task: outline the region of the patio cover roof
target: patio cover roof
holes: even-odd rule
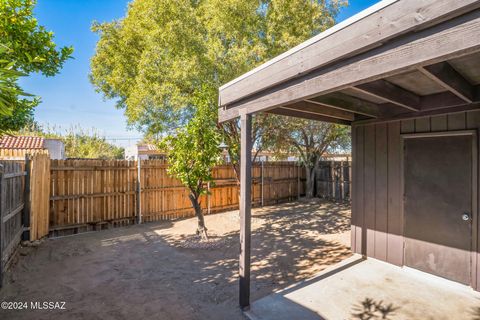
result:
[[[463,111],[480,107],[480,0],[385,0],[221,87],[219,94],[219,121],[223,122],[240,117],[241,135],[240,170],[240,251],[239,272],[240,288],[239,301],[242,308],[248,307],[250,302],[251,179],[252,115],[258,111],[343,124],[383,121],[441,113]]]
[[[333,27],[266,63],[221,87],[219,94],[219,121],[224,122],[235,118],[242,114],[252,114],[261,111],[285,115],[346,124],[358,121],[416,116],[426,113],[447,112],[453,108],[458,109],[479,108],[480,95],[480,0],[384,0],[347,20]]]

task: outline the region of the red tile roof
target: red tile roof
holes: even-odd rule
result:
[[[0,138],[0,149],[44,149],[44,140],[42,137],[26,136],[4,136]]]

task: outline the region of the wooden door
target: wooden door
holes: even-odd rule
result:
[[[404,139],[404,215],[405,219],[404,228],[405,244],[404,251],[405,265],[465,284],[471,283],[472,217],[472,188],[473,160],[472,135],[457,135],[455,136],[442,136],[412,137]]]

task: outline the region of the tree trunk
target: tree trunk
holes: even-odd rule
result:
[[[201,236],[203,240],[208,240],[207,229],[205,225],[204,217],[202,209],[198,200],[198,196],[194,194],[190,193],[189,198],[191,202],[195,212],[196,217],[197,215],[198,224],[196,232],[196,234]]]
[[[315,167],[310,167],[307,165],[305,166],[306,174],[306,198],[313,198],[315,195]]]

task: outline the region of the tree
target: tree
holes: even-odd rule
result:
[[[310,120],[296,119],[290,119],[287,117],[277,116],[273,116],[275,120],[274,130],[270,130],[264,137],[265,147],[286,152],[292,152],[298,154],[300,158],[300,162],[304,165],[306,172],[306,194],[307,198],[311,198],[315,196],[315,169],[322,155],[328,152],[334,152],[340,150],[349,150],[351,147],[350,130],[348,126]]]
[[[73,127],[61,133],[54,129],[50,128],[44,128],[34,122],[33,122],[15,134],[22,135],[31,135],[54,139],[59,139],[63,141],[65,145],[65,149],[66,157],[71,158],[102,159],[124,159],[124,149],[108,142],[105,137],[102,136],[92,129],[91,131],[83,129],[79,127]]]
[[[0,134],[5,133],[10,128],[14,128],[31,119],[31,113],[29,108],[15,108],[19,96],[29,96],[18,86],[17,81],[20,76],[26,75],[13,69],[12,63],[9,63],[0,61]],[[4,46],[0,45],[0,53],[8,49]]]
[[[40,26],[33,14],[33,10],[36,3],[36,0],[2,0],[0,4],[0,44],[2,48],[0,52],[0,63],[4,66],[8,66],[9,72],[17,72],[16,77],[9,79],[9,86],[16,89],[9,91],[9,103],[11,112],[0,115],[0,131],[18,130],[33,119],[33,110],[40,102],[40,98],[29,99],[20,97],[25,96],[16,82],[16,78],[21,75],[27,75],[33,72],[39,72],[46,76],[52,76],[58,73],[64,63],[73,53],[73,47],[63,47],[58,50],[53,40],[53,33]],[[2,96],[7,92],[2,89]]]
[[[219,146],[221,141],[221,137],[215,127],[216,119],[216,115],[208,104],[203,104],[205,100],[196,104],[198,109],[194,117],[189,121],[185,127],[177,129],[175,133],[167,137],[162,144],[162,148],[167,151],[169,165],[168,168],[168,173],[180,180],[189,189],[189,198],[191,202],[198,220],[197,235],[201,235],[204,240],[208,239],[202,208],[201,209],[200,196],[208,192],[206,184],[213,181],[212,173],[212,169],[220,160],[220,151]]]
[[[334,24],[335,17],[340,7],[347,3],[342,0],[318,0],[314,1],[296,0],[203,0],[199,1],[181,0],[136,0],[129,4],[126,18],[106,23],[94,23],[91,29],[100,36],[91,64],[91,81],[97,90],[107,98],[117,100],[117,107],[125,110],[128,123],[149,134],[155,134],[182,126],[195,114],[195,94],[203,88],[208,87],[207,105],[213,110],[217,110],[218,88],[223,84],[257,66],[263,62],[321,32]],[[239,140],[238,120],[219,126],[234,165],[238,164]],[[256,117],[255,123],[269,124],[266,116],[262,119]]]

